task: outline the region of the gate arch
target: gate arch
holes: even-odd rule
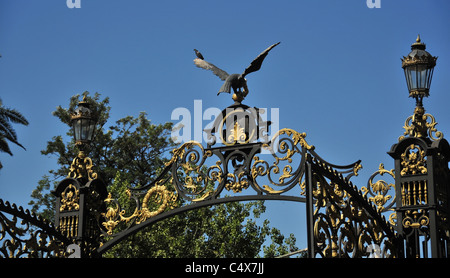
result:
[[[308,257],[368,257],[374,246],[378,246],[380,256],[397,256],[398,236],[392,228],[393,224],[381,216],[382,210],[370,203],[377,203],[368,199],[369,186],[362,192],[355,187],[350,180],[362,166],[359,161],[343,166],[331,164],[320,157],[315,151],[315,147],[306,143],[306,134],[290,129],[280,129],[269,141],[263,131],[267,131],[270,123],[262,121],[259,116],[259,110],[240,105],[233,105],[234,112],[225,111],[222,115],[232,115],[231,122],[218,118],[212,129],[207,131],[210,142],[205,149],[199,142],[189,141],[172,151],[172,156],[156,179],[145,186],[127,189],[128,202],[132,204],[131,209],[122,209],[123,205],[108,192],[105,185],[92,170],[92,161],[82,153],[73,161],[68,178],[61,182],[53,193],[57,196],[55,229],[42,225],[44,229],[55,232],[53,242],[58,244],[49,256],[73,256],[92,257],[99,256],[129,236],[159,221],[178,214],[203,207],[232,202],[259,200],[276,200],[306,203]],[[0,202],[0,211],[29,218],[29,222],[36,222],[33,218]],[[0,240],[9,232],[5,228],[10,222],[0,212]],[[215,133],[219,133],[223,145],[216,147]],[[77,246],[77,252],[72,254],[66,247]],[[220,197],[223,192],[231,193],[231,197]],[[259,129],[252,132],[249,127]],[[248,125],[252,121],[257,124]]]
[[[243,140],[241,145],[237,139],[232,145],[228,142],[225,146],[213,147],[215,141],[205,149],[199,142],[191,141],[172,151],[172,157],[160,174],[153,182],[140,188],[129,188],[127,192],[136,205],[133,212],[122,210],[121,205],[110,194],[106,200],[107,206],[106,212],[102,213],[103,219],[102,225],[105,229],[105,235],[113,237],[96,250],[98,254],[102,254],[129,236],[159,221],[181,213],[203,207],[231,202],[257,200],[279,200],[307,203],[308,256],[338,257],[342,256],[359,257],[368,256],[367,244],[383,245],[383,254],[394,256],[395,234],[386,219],[382,218],[364,194],[351,184],[350,178],[358,173],[361,166],[360,161],[344,166],[331,164],[323,159],[314,151],[315,147],[305,141],[306,134],[297,132],[291,129],[280,129],[269,142],[250,142]],[[336,205],[346,203],[346,208],[341,207],[340,217],[347,220],[342,223],[343,227],[336,225],[328,227],[328,244],[321,243],[324,233],[319,230],[324,227],[323,214],[319,210],[336,210]],[[239,125],[235,122],[231,135],[238,139]],[[224,190],[235,193],[232,197],[219,197]],[[124,230],[114,233],[120,223],[128,225]],[[254,195],[239,195],[250,188],[254,191]],[[263,150],[273,161],[261,159]],[[345,194],[332,196],[331,192],[338,190]],[[189,204],[177,207],[177,201],[181,200]],[[291,194],[295,188],[300,190],[298,194]],[[325,179],[329,180],[328,187],[324,186]],[[245,128],[241,128],[243,135],[245,139]],[[344,238],[352,236],[352,242]]]
[[[136,225],[118,234],[112,239],[103,244],[100,248],[97,249],[97,253],[100,255],[107,251],[127,238],[132,235],[158,222],[163,220],[185,212],[195,210],[203,207],[207,207],[226,203],[235,202],[251,201],[264,200],[271,200],[286,201],[306,203],[306,198],[302,197],[288,196],[267,196],[249,195],[241,196],[221,198],[217,200],[209,200],[196,203],[173,209],[155,216],[138,225]]]

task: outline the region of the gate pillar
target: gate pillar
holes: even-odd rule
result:
[[[98,224],[102,213],[106,210],[106,206],[104,202],[107,196],[107,191],[106,186],[100,179],[94,178],[97,175],[89,169],[89,165],[93,165],[91,159],[80,152],[79,156],[73,160],[69,176],[58,184],[54,192],[52,192],[56,197],[55,225],[64,236],[72,240],[76,244],[69,247],[73,257],[91,257],[96,255],[93,251],[100,247],[101,237],[101,229]],[[87,165],[89,170],[85,170]]]
[[[450,211],[449,207],[450,175],[448,164],[450,160],[450,152],[449,143],[443,137],[442,132],[436,130],[435,118],[430,114],[426,114],[423,105],[423,98],[428,97],[433,72],[437,58],[428,53],[425,45],[418,36],[416,42],[411,45],[411,52],[402,59],[402,66],[404,70],[410,96],[416,100],[416,106],[413,114],[406,119],[404,136],[400,137],[398,143],[393,145],[389,153],[395,160],[395,174],[397,229],[398,233],[403,239],[404,247],[402,251],[406,257],[449,257],[449,241],[450,235],[448,215]]]
[[[412,137],[403,139],[397,144],[393,145],[389,153],[395,160],[395,172],[399,173],[395,178],[396,195],[397,233],[403,238],[405,257],[447,257],[449,253],[449,225],[448,227],[450,175],[448,164],[450,160],[450,148],[447,140],[441,139],[433,142],[428,138],[421,138]]]

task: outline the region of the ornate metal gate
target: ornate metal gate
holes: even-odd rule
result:
[[[350,180],[362,167],[360,161],[344,166],[334,165],[326,161],[315,152],[315,147],[306,142],[306,134],[289,129],[280,129],[269,141],[268,134],[270,124],[261,117],[261,109],[250,107],[241,103],[248,91],[245,85],[244,91],[236,91],[233,98],[236,102],[222,111],[209,130],[205,130],[209,140],[206,147],[195,141],[186,142],[172,151],[172,156],[155,180],[142,187],[127,189],[128,203],[133,204],[132,209],[108,192],[106,186],[92,169],[92,161],[82,150],[72,163],[68,177],[59,183],[54,193],[56,197],[56,217],[54,225],[22,209],[0,200],[0,257],[98,257],[129,236],[161,220],[189,210],[229,202],[253,200],[279,200],[306,203],[308,257],[342,257],[346,258],[379,257],[448,257],[450,253],[450,232],[448,216],[450,211],[450,172],[448,165],[450,158],[450,146],[441,133],[436,131],[434,117],[424,113],[421,96],[414,114],[405,123],[406,137],[402,136],[389,153],[395,160],[395,169],[387,170],[380,164],[379,170],[370,177],[367,186],[358,189]],[[89,123],[85,139],[92,137],[92,121],[87,103],[83,101],[73,118],[80,121],[78,136],[83,134],[82,122]],[[392,184],[382,180],[373,181],[378,175],[386,175],[396,181]]]

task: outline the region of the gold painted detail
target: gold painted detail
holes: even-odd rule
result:
[[[242,128],[236,120],[234,127],[231,131],[231,134],[228,136],[226,144],[229,145],[231,144],[232,145],[237,143],[242,144],[242,143],[246,143],[247,137],[243,127]]]
[[[124,216],[127,212],[121,208],[120,204],[116,200],[112,198],[111,193],[108,193],[108,196],[105,202],[108,206],[106,212],[101,214],[106,219],[102,224],[106,229],[108,235],[112,235],[115,228],[122,222],[126,224],[133,222],[137,224],[143,223],[148,219],[153,217],[169,209],[176,207],[177,195],[170,191],[164,186],[160,185],[156,185],[147,191],[140,203],[141,207],[136,207],[133,213],[129,216]]]
[[[367,187],[362,187],[361,191],[364,197],[369,196],[368,201],[376,205],[377,211],[380,213],[390,212],[389,218],[389,222],[392,226],[396,226],[396,213],[393,207],[395,203],[396,199],[395,190],[395,176],[394,169],[389,170],[389,171],[384,168],[384,164],[380,162],[379,169],[369,178]],[[375,177],[382,176],[385,174],[394,182],[390,183],[384,180],[380,180],[374,181]]]
[[[382,228],[378,220],[373,218],[364,207],[359,198],[355,198],[356,194],[361,194],[364,199],[368,200],[366,194],[372,189],[367,188],[364,194],[331,168],[323,166],[324,170],[335,174],[332,180],[320,174],[313,173],[312,181],[313,213],[314,224],[313,229],[313,234],[315,245],[315,251],[323,257],[357,258],[378,256],[385,257],[394,257],[396,254],[396,249],[394,244],[391,239]],[[385,185],[378,183],[377,187],[372,181],[376,191],[382,194]],[[373,246],[377,246],[379,249],[375,255],[371,250]],[[379,168],[379,174],[393,172]],[[345,182],[350,188],[345,191],[342,187]],[[381,217],[380,221],[385,221],[385,217]],[[314,164],[318,162],[313,159]],[[394,233],[393,228],[390,233]],[[322,166],[319,162],[318,166]]]
[[[172,164],[172,182],[179,191],[190,200],[196,202],[204,200],[210,196],[215,192],[215,188],[225,180],[222,167],[222,162],[219,160],[215,162],[212,166],[205,165],[205,161],[214,155],[211,150],[205,150],[201,144],[194,141],[189,141],[173,151],[174,155],[177,159],[171,158],[172,163],[166,165],[168,166]]]
[[[64,243],[53,236],[56,232],[55,228],[46,221],[24,209],[8,202],[4,202],[0,198],[0,258],[40,258],[63,257],[68,256],[65,249]]]
[[[262,159],[258,156],[254,156],[252,166],[250,170],[250,174],[256,186],[270,194],[280,194],[291,189],[293,184],[299,184],[302,189],[302,195],[305,195],[304,188],[303,175],[299,175],[301,172],[302,162],[305,157],[308,150],[314,150],[314,145],[309,145],[305,139],[307,133],[300,133],[294,130],[285,128],[278,131],[273,137],[270,144],[263,144],[262,147],[270,152],[275,161],[270,163]],[[260,177],[266,177],[266,181],[279,188],[275,189],[267,184],[258,185]]]
[[[88,178],[88,180],[92,180],[97,178],[98,174],[93,171],[93,164],[91,158],[87,157],[84,152],[85,151],[80,151],[77,156],[73,161],[70,167],[68,177],[71,178],[77,179],[78,178]]]
[[[402,206],[420,205],[424,205],[428,203],[428,192],[426,179],[421,181],[417,181],[403,182],[401,186],[402,186],[401,190],[402,198]]]
[[[403,219],[402,224],[404,228],[411,228],[416,229],[426,227],[429,225],[429,218],[425,210],[419,210],[410,210],[406,211],[405,216]]]
[[[241,172],[238,174],[228,173],[227,176],[227,183],[225,184],[225,188],[230,191],[231,190],[235,193],[241,192],[242,190],[247,189],[249,185],[249,181],[246,177],[245,172]]]
[[[67,237],[69,238],[73,238],[78,236],[78,230],[79,220],[78,216],[74,215],[75,216],[69,216],[61,217],[59,221],[59,228],[62,234]]]
[[[413,137],[424,138],[428,137],[432,140],[438,140],[443,138],[443,133],[437,130],[435,127],[437,123],[434,117],[430,114],[425,114],[425,109],[421,106],[416,106],[415,110],[413,115],[412,115],[407,118],[403,127],[405,130],[404,135],[399,137],[399,141],[405,138],[405,135]]]
[[[60,204],[61,202],[60,208],[60,212],[65,211],[79,210],[79,192],[73,184],[70,184],[61,194],[61,199]]]
[[[426,161],[425,152],[419,145],[411,144],[401,155],[401,176],[410,175],[423,174],[427,174]]]
[[[361,190],[363,192],[363,196],[370,195],[373,197],[369,197],[369,201],[373,203],[377,206],[377,210],[380,212],[384,212],[387,208],[385,206],[390,199],[393,197],[387,193],[392,189],[395,194],[395,191],[395,183],[389,183],[383,180],[379,180],[374,183],[374,178],[378,175],[382,176],[386,174],[390,175],[394,180],[395,178],[394,170],[392,169],[389,171],[384,168],[384,164],[381,163],[378,170],[369,178],[368,185],[367,187],[362,187]],[[393,199],[395,200],[395,195]]]

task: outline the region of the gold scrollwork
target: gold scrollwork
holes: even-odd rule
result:
[[[142,200],[140,208],[135,208],[134,212],[130,216],[126,217],[126,211],[122,210],[118,202],[112,198],[111,193],[108,193],[108,197],[105,199],[105,203],[108,204],[114,203],[114,206],[109,206],[106,211],[107,212],[100,214],[106,219],[102,224],[106,229],[108,235],[112,235],[114,230],[121,222],[128,223],[134,220],[137,225],[163,212],[168,209],[172,209],[176,207],[177,195],[170,191],[164,186],[160,185],[156,185],[148,190]]]
[[[80,151],[77,157],[73,159],[72,163],[70,167],[68,177],[76,179],[77,178],[81,178],[85,177],[91,180],[95,179],[99,176],[93,170],[93,164],[91,158],[87,157],[83,151]]]
[[[412,143],[401,155],[401,163],[402,169],[400,174],[403,176],[408,175],[422,174],[426,174],[427,172],[425,155],[425,151],[419,146]]]
[[[425,110],[422,106],[417,106],[413,112],[415,113],[407,118],[403,127],[405,130],[404,135],[399,137],[399,141],[405,138],[405,134],[414,137],[419,137],[424,138],[428,137],[433,140],[438,140],[443,138],[443,133],[437,130],[435,127],[437,123],[434,117],[430,114],[425,114]]]
[[[275,160],[274,162],[270,164],[266,161],[257,156],[253,156],[253,162],[250,171],[253,180],[257,186],[263,189],[270,194],[279,194],[289,190],[294,183],[302,185],[302,179],[303,175],[299,175],[302,165],[300,162],[296,168],[293,162],[294,154],[300,154],[300,159],[304,158],[305,150],[314,150],[314,146],[307,143],[305,139],[307,133],[300,133],[294,130],[285,128],[278,131],[273,137],[270,144],[263,144],[262,147],[270,152]],[[271,184],[284,189],[278,190],[274,189],[268,185],[259,186],[256,178],[266,176]],[[287,137],[280,138],[283,135],[287,135]],[[284,156],[279,156],[278,154],[282,154]],[[280,165],[284,163],[286,165]]]
[[[10,205],[9,202],[4,203],[0,198],[0,258],[32,258],[55,257],[65,257],[67,254],[64,247],[67,242],[63,242],[54,235],[59,234],[59,232],[55,230],[54,226],[48,224],[48,222],[24,209],[22,207],[18,207],[14,204]]]
[[[372,213],[369,212],[367,204],[368,200],[367,196],[360,191],[339,173],[330,167],[314,159],[310,161],[316,165],[314,166],[323,169],[317,171],[313,169],[312,183],[313,211],[313,216],[314,222],[313,233],[315,244],[315,253],[325,257],[352,257],[357,258],[373,256],[370,251],[372,246],[379,246],[379,251],[377,256],[388,257],[396,256],[396,250],[394,245],[391,241],[394,230],[389,227],[389,231],[381,227],[380,221],[385,221],[384,216],[374,220]],[[391,171],[387,171],[380,166],[379,173],[394,173]],[[378,184],[375,191],[383,192],[382,184]],[[328,171],[330,175],[326,178],[322,173],[323,170]],[[359,195],[362,198],[355,198]],[[366,192],[371,189],[367,188]]]
[[[212,195],[215,191],[214,187],[217,183],[221,184],[224,178],[222,167],[222,163],[219,159],[214,165],[210,166],[205,165],[205,163],[214,153],[210,150],[205,150],[201,144],[195,141],[189,141],[173,151],[173,156],[170,162],[165,165],[168,166],[172,163],[174,168],[172,175],[172,182],[180,193],[188,199],[196,202],[201,201]]]
[[[428,226],[429,222],[429,219],[427,215],[425,210],[408,210],[405,214],[405,216],[402,222],[404,228],[415,228],[415,229]]]
[[[386,210],[385,204],[393,197],[387,194],[393,188],[395,193],[395,186],[393,183],[389,183],[383,180],[379,180],[374,183],[374,179],[377,175],[381,175],[387,174],[391,176],[391,177],[395,179],[394,169],[392,169],[389,171],[384,168],[384,164],[381,163],[378,170],[369,178],[368,185],[367,187],[363,187],[361,188],[364,198],[368,193],[373,197],[369,197],[369,201],[373,203],[377,206],[377,211],[382,212]],[[394,198],[395,200],[395,194]]]

